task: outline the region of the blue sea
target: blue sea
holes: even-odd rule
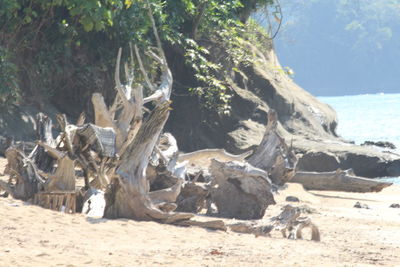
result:
[[[400,94],[387,94],[381,93],[379,94],[372,94],[348,96],[328,97],[318,97],[319,100],[328,104],[336,110],[339,124],[338,125],[337,133],[345,139],[355,141],[356,144],[361,144],[365,141],[388,141],[394,144],[397,148],[394,152],[400,154]],[[400,184],[400,178],[385,178],[399,184]]]

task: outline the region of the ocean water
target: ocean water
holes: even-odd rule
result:
[[[388,141],[394,144],[397,148],[394,152],[400,154],[400,94],[372,94],[348,96],[330,97],[318,97],[319,100],[328,104],[336,110],[339,124],[336,132],[345,139],[355,141],[356,144],[361,144],[365,141]],[[400,184],[400,178],[385,178],[393,182]]]

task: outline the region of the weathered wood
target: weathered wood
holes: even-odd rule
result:
[[[34,197],[34,194],[40,189],[41,189],[45,181],[42,179],[38,173],[38,170],[34,162],[29,158],[25,156],[23,152],[15,148],[12,147],[6,150],[6,157],[8,162],[7,167],[7,171],[10,176],[8,187],[6,183],[1,183],[0,186],[5,190],[11,194],[14,198],[24,200],[28,200]]]
[[[118,187],[112,191],[114,195],[111,201],[107,201],[105,213],[105,217],[115,218],[122,217],[127,218],[131,218],[139,220],[159,220],[171,222],[190,218],[194,215],[190,214],[166,213],[155,207],[150,196],[150,187],[147,179],[145,173],[149,160],[151,154],[158,139],[158,137],[169,115],[169,102],[166,102],[156,107],[149,116],[148,120],[143,123],[138,133],[133,141],[128,147],[121,159],[121,162],[115,173],[119,176]],[[170,193],[175,195],[175,190]],[[111,199],[107,196],[106,199]]]
[[[185,183],[177,200],[177,211],[197,213],[201,211],[204,208],[206,208],[206,199],[210,193],[210,186],[203,183],[197,183],[190,181]]]
[[[281,232],[283,237],[291,239],[303,239],[302,230],[305,228],[311,228],[311,240],[316,241],[320,241],[320,233],[318,227],[312,223],[310,218],[306,217],[300,217],[301,213],[301,209],[290,205],[283,206],[282,212],[278,216],[271,218],[268,222],[260,221],[255,221],[235,222],[227,225],[230,230],[234,232],[250,234],[254,234],[256,237],[261,236],[270,236],[271,231],[275,230]]]
[[[274,198],[271,189],[271,183],[266,172],[260,169],[254,167],[247,163],[235,162],[230,162],[224,163],[213,159],[210,168],[211,174],[213,178],[211,186],[211,199],[218,208],[218,215],[224,217],[242,219],[259,219],[263,217],[268,206],[275,204]]]
[[[57,166],[56,170],[54,174],[45,174],[49,178],[44,185],[44,190],[48,192],[55,191],[71,191],[75,190],[75,181],[76,181],[74,165],[74,161],[70,159],[68,155],[65,156],[57,160]]]
[[[200,221],[195,219],[197,218],[192,218],[191,220],[187,220],[175,222],[174,224],[182,226],[195,226],[208,229],[215,230],[227,231],[227,227],[224,222],[223,220],[204,220]]]
[[[38,205],[45,208],[63,212],[68,213],[76,213],[76,195],[75,191],[54,191],[52,192],[40,192],[35,194],[33,204]]]
[[[274,184],[278,185],[282,185],[288,181],[293,177],[297,162],[297,158],[291,148],[287,146],[284,139],[279,134],[277,131],[277,115],[275,111],[271,109],[268,113],[268,122],[264,136],[259,146],[255,150],[253,154],[249,157],[248,162],[256,167],[267,171],[269,177]]]
[[[180,192],[181,181],[171,188],[158,191],[150,192],[150,187],[149,182],[146,176],[146,171],[150,157],[155,147],[161,132],[169,115],[169,98],[172,87],[172,76],[167,64],[167,62],[157,35],[156,35],[159,57],[155,55],[161,65],[162,76],[160,85],[157,90],[162,93],[162,97],[158,99],[159,101],[155,108],[149,115],[146,121],[142,123],[133,140],[127,146],[119,161],[115,172],[117,176],[113,180],[105,195],[106,201],[105,216],[111,218],[123,217],[141,220],[157,220],[170,223],[181,220],[191,218],[193,214],[178,213],[170,212],[177,206],[173,203]],[[155,35],[157,32],[153,22],[153,28]],[[137,60],[141,61],[139,55]],[[151,19],[152,15],[150,11]]]
[[[246,152],[242,154],[238,155],[234,155],[227,152],[223,149],[205,149],[183,154],[178,155],[178,163],[188,162],[186,164],[187,168],[187,172],[191,175],[195,175],[201,172],[204,176],[209,176],[209,169],[211,165],[211,160],[213,159],[217,160],[221,162],[226,162],[233,161],[244,162],[246,157],[250,156],[253,151]]]
[[[52,134],[52,122],[51,118],[42,113],[38,113],[36,117],[36,125],[37,139],[51,147],[56,147],[55,141]],[[46,172],[51,172],[53,168],[54,162],[56,160],[47,154],[44,147],[36,145],[33,151],[30,153],[29,158],[33,159],[38,168],[39,169]]]
[[[387,187],[393,184],[392,183],[360,177],[355,176],[351,170],[343,171],[339,169],[334,172],[297,172],[290,182],[295,183],[299,183],[303,185],[305,189],[310,190],[326,190],[333,191],[356,192],[378,192]]]

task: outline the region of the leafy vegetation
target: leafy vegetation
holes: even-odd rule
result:
[[[254,22],[247,23],[250,14],[259,7],[271,4],[274,0],[234,0],[230,1],[216,0],[180,0],[174,1],[146,0],[52,0],[3,0],[0,5],[0,44],[2,48],[0,56],[1,61],[0,69],[1,77],[6,80],[0,89],[0,97],[3,105],[10,105],[20,95],[24,99],[28,99],[40,102],[50,100],[63,106],[66,102],[83,104],[93,91],[100,91],[107,96],[111,88],[111,76],[115,55],[118,47],[126,47],[130,41],[142,48],[152,45],[151,25],[145,6],[150,5],[159,28],[160,34],[168,52],[178,51],[184,59],[181,63],[190,69],[193,79],[187,90],[199,97],[204,106],[226,112],[229,108],[229,94],[225,79],[226,72],[232,71],[225,66],[236,68],[241,64],[245,64],[250,58],[243,47],[243,40],[253,41],[263,35],[262,30],[256,26]],[[211,44],[220,45],[226,48],[223,62],[218,62],[210,52]],[[258,35],[250,34],[256,30]]]

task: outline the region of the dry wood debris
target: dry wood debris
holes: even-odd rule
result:
[[[43,114],[37,115],[38,141],[29,156],[15,146],[5,151],[8,162],[6,172],[10,177],[8,183],[0,181],[0,187],[16,199],[33,200],[37,204],[45,207],[68,212],[81,211],[89,216],[112,218],[128,218],[138,220],[150,220],[187,226],[192,225],[214,229],[253,233],[257,236],[266,235],[273,229],[278,229],[291,238],[301,238],[301,229],[311,227],[313,231],[312,240],[319,240],[319,231],[309,218],[300,217],[300,209],[288,205],[278,217],[272,219],[268,225],[258,225],[256,221],[229,225],[222,220],[191,220],[195,214],[207,210],[207,214],[223,217],[252,220],[262,218],[268,205],[274,205],[273,188],[290,180],[293,176],[297,160],[292,150],[277,132],[277,115],[272,109],[269,113],[268,124],[262,143],[254,150],[241,155],[232,155],[220,149],[198,151],[180,155],[176,139],[170,133],[163,133],[163,128],[168,118],[173,78],[163,51],[152,14],[149,10],[157,46],[146,51],[146,55],[159,64],[160,82],[151,81],[143,65],[141,51],[135,46],[130,46],[130,62],[125,64],[125,84],[121,83],[120,70],[122,49],[118,51],[115,70],[116,96],[112,104],[108,107],[103,97],[97,93],[93,94],[94,123],[86,123],[83,113],[75,124],[68,122],[66,115],[58,115],[57,120],[62,133],[53,139],[51,119]],[[141,84],[136,83],[133,68],[136,60],[145,82]],[[76,187],[78,169],[84,178],[84,187]],[[153,102],[154,107],[150,112],[142,105]],[[150,96],[144,96],[144,86],[152,92]]]

